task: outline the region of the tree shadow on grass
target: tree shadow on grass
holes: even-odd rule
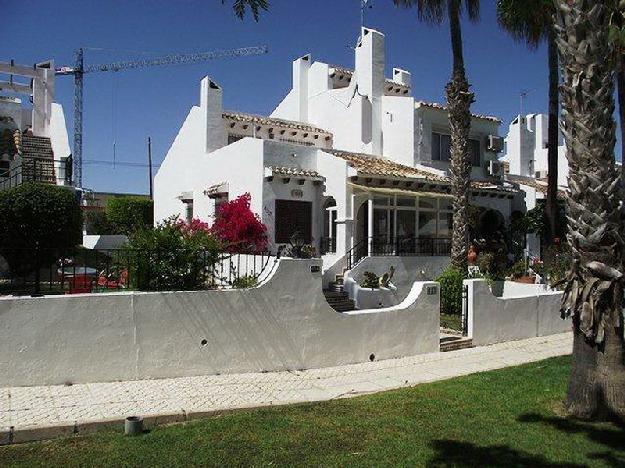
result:
[[[488,446],[481,447],[467,442],[444,439],[433,441],[431,445],[437,454],[427,462],[427,467],[445,467],[449,466],[460,467],[476,467],[493,466],[547,468],[584,467],[585,465],[566,463],[557,463],[551,462],[542,456],[523,452],[504,445]]]
[[[518,419],[519,422],[544,424],[552,427],[560,431],[571,434],[584,434],[588,439],[609,449],[607,452],[596,452],[585,454],[589,459],[600,460],[608,466],[621,467],[625,466],[625,426],[621,423],[612,423],[613,429],[606,424],[600,425],[575,419],[541,415],[533,413],[521,415]]]

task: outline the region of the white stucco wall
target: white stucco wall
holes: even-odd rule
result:
[[[508,293],[501,297],[496,297],[485,280],[465,280],[464,284],[468,287],[468,332],[475,346],[481,346],[500,342],[523,339],[565,332],[571,330],[571,321],[560,319],[560,306],[562,299],[562,292],[539,291],[533,284],[524,289],[522,285],[512,285],[508,287]]]
[[[443,256],[432,257],[422,256],[371,256],[364,259],[345,275],[346,290],[353,300],[357,293],[347,285],[348,279],[352,279],[356,284],[360,284],[364,278],[364,272],[371,271],[380,277],[389,270],[392,265],[396,269],[392,281],[396,289],[384,294],[382,302],[386,306],[398,304],[406,298],[415,281],[435,280],[439,275],[450,263],[450,258]]]
[[[414,129],[415,125],[414,118],[414,99],[411,97],[399,97],[383,96],[382,103],[383,156],[402,164],[409,166],[413,166],[416,164],[414,150]]]
[[[135,292],[32,298],[0,298],[0,386],[18,386],[160,378],[209,374],[290,370],[331,366],[368,361],[372,355],[377,360],[437,351],[439,346],[439,295],[436,283],[422,283],[423,292],[411,296],[412,303],[389,309],[341,314],[330,308],[321,291],[321,272],[311,273],[311,266],[320,264],[320,260],[302,261],[283,259],[272,276],[260,287],[245,290],[141,293]],[[426,294],[426,286],[435,286],[433,295]]]

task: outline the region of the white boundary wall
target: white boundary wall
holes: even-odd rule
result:
[[[541,285],[525,285],[517,283],[507,282],[497,285],[502,292],[502,297],[496,297],[486,281],[481,279],[463,281],[468,288],[467,300],[468,314],[468,335],[472,338],[474,346],[480,346],[513,340],[517,340],[566,332],[571,330],[571,320],[561,320],[560,313],[560,306],[562,299],[562,293],[558,291],[545,291]]]
[[[321,260],[299,260],[281,259],[271,275],[260,287],[242,290],[180,292],[128,292],[34,298],[0,298],[0,387],[177,377],[208,374],[252,372],[326,367],[368,361],[373,354],[377,360],[439,351],[439,289],[437,283],[417,283],[403,303],[392,308],[341,314],[328,307],[321,286]]]

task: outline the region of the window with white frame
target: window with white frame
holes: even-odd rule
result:
[[[390,195],[392,196],[373,196],[373,237],[382,240],[424,238],[451,238],[453,217],[453,207],[450,198],[444,198],[421,196]]]

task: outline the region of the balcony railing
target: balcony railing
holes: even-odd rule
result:
[[[350,269],[363,258],[369,255],[369,246],[371,243],[371,256],[449,256],[451,253],[451,239],[447,238],[427,238],[405,237],[390,238],[385,236],[364,239],[357,243],[347,254],[347,268]]]

